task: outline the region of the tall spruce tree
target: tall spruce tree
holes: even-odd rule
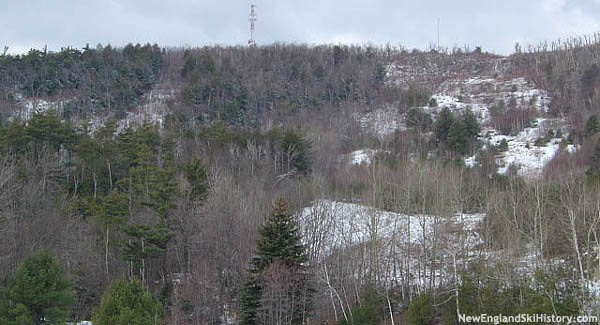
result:
[[[468,141],[467,132],[464,125],[462,120],[458,120],[453,123],[449,130],[447,138],[447,142],[449,147],[456,152],[462,155],[468,153],[468,145],[469,145]]]
[[[447,140],[450,129],[454,121],[454,117],[452,113],[448,107],[444,107],[440,112],[437,117],[435,125],[435,133],[436,137],[439,142],[446,142]]]
[[[474,113],[469,109],[465,111],[466,112],[462,115],[462,119],[463,125],[465,129],[466,135],[469,139],[473,139],[476,138],[481,130],[480,126]]]
[[[288,293],[295,296],[291,300],[296,302],[291,313],[290,318],[294,324],[301,323],[308,307],[307,292],[310,292],[306,268],[306,263],[308,259],[306,252],[306,247],[302,244],[297,223],[289,213],[285,199],[280,199],[275,202],[270,217],[259,231],[260,236],[256,244],[256,256],[251,260],[249,272],[250,276],[242,289],[240,300],[242,319],[241,324],[256,324],[261,323],[260,311],[264,309],[261,303],[263,296],[263,289],[266,270],[276,262],[285,265],[286,269],[294,273],[294,281],[286,284],[289,288]]]

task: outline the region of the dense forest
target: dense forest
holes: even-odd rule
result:
[[[277,44],[255,47],[161,48],[157,45],[97,46],[57,51],[33,50],[24,55],[0,55],[0,324],[30,324],[90,320],[97,324],[291,324],[314,323],[363,324],[456,324],[460,315],[498,314],[599,315],[600,262],[600,40],[597,35],[521,50],[507,57],[466,49],[409,50],[397,47]],[[519,150],[557,147],[551,158],[534,176],[520,172],[518,165],[499,166],[499,160],[513,150],[520,135],[549,121],[555,121]],[[397,117],[398,124],[387,134],[374,120],[379,115]],[[355,152],[369,153],[368,159],[349,164]],[[457,84],[454,107],[443,100]]]

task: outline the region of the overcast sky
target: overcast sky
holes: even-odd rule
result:
[[[440,18],[440,42],[442,46],[482,46],[483,50],[503,54],[511,54],[517,41],[522,44],[536,44],[542,41],[600,32],[600,0],[345,0],[253,0],[257,8],[256,39],[258,45],[276,42],[288,42],[314,44],[329,43],[392,45],[424,49],[437,42],[437,19]],[[10,46],[10,53],[22,53],[33,47],[40,48],[46,45],[52,51],[67,46],[80,48],[88,44],[94,46],[99,43],[123,46],[129,42],[138,43],[155,42],[162,46],[174,46],[235,45],[246,44],[249,37],[248,13],[251,2],[235,0],[1,0],[0,21],[0,46]]]

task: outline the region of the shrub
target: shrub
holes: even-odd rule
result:
[[[49,253],[40,253],[28,257],[19,265],[14,282],[7,290],[3,299],[7,304],[4,309],[0,306],[0,315],[3,309],[10,315],[0,316],[0,320],[16,321],[20,323],[38,323],[45,320],[60,321],[67,319],[74,301],[69,280],[63,275],[63,271]]]
[[[419,297],[413,300],[408,309],[408,320],[409,324],[414,325],[429,325],[435,316],[435,311],[433,307],[433,297],[428,294]]]
[[[93,311],[93,323],[96,325],[134,325],[159,324],[162,310],[160,302],[154,299],[143,286],[141,282],[137,280],[130,280],[122,279],[117,281],[112,282],[101,298],[101,303],[99,307]]]

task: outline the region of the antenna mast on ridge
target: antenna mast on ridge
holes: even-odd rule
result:
[[[250,38],[248,41],[248,45],[251,46],[256,46],[256,42],[254,39],[254,33],[255,27],[254,23],[256,22],[257,18],[255,11],[255,7],[257,7],[253,4],[251,4],[251,10],[249,18],[250,26]]]

